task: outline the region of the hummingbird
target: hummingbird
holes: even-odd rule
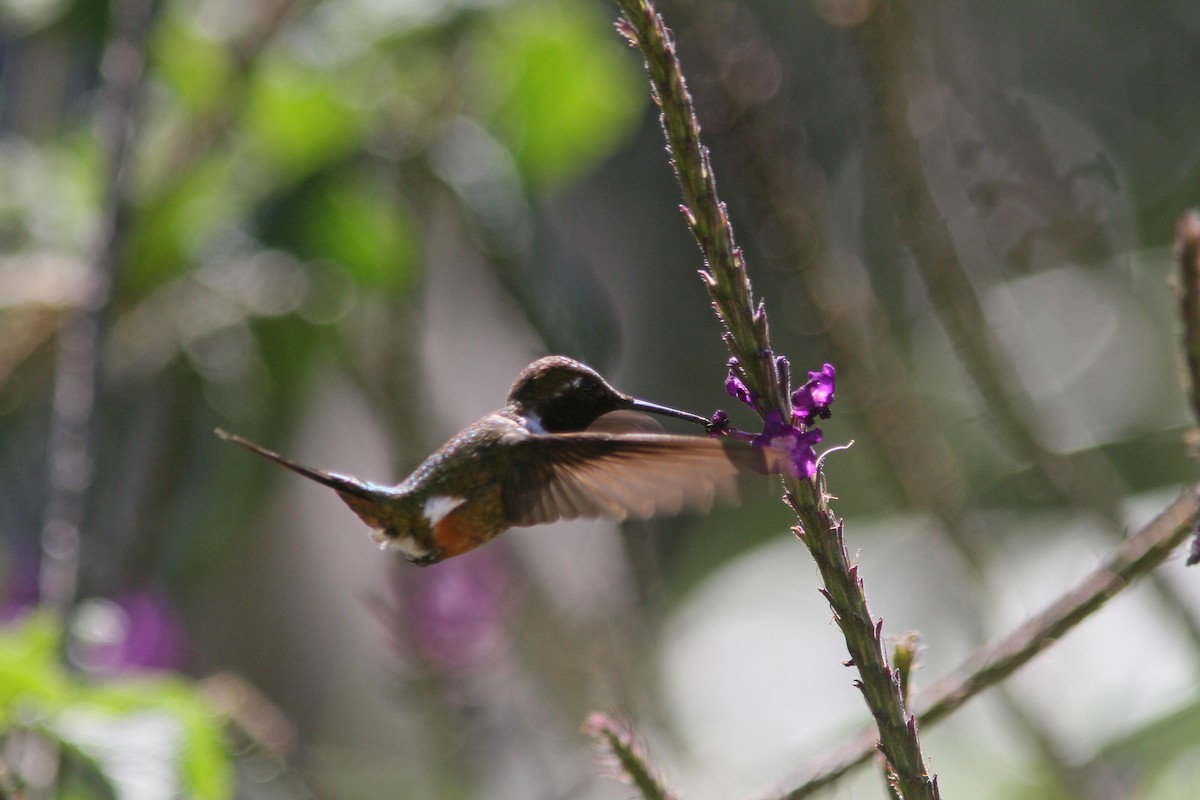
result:
[[[298,464],[242,437],[217,429],[217,435],[332,489],[371,529],[371,538],[384,549],[392,548],[422,567],[470,551],[510,529],[567,519],[604,516],[619,520],[710,508],[716,499],[733,499],[738,474],[748,469],[765,474],[788,472],[788,454],[736,440],[648,432],[641,411],[710,426],[705,417],[635,398],[616,389],[591,367],[565,356],[548,356],[533,362],[518,375],[503,408],[488,414],[458,433],[395,486],[384,486]]]

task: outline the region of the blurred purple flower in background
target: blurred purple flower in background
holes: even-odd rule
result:
[[[9,563],[0,592],[0,624],[15,623],[36,605],[38,598],[38,569],[36,561],[31,558],[13,558]]]
[[[509,605],[509,571],[506,559],[488,551],[444,562],[438,569],[418,572],[405,571],[401,612],[415,642],[429,659],[449,668],[468,668],[491,658],[505,644],[504,621]]]
[[[88,673],[107,675],[123,675],[148,671],[177,670],[183,666],[186,650],[186,639],[183,628],[170,601],[162,591],[151,587],[127,588],[111,599],[93,597],[80,602],[71,617],[68,654],[72,662]]]
[[[185,632],[171,601],[159,587],[142,587],[122,590],[113,600],[124,613],[128,623],[126,636],[117,649],[115,663],[118,671],[175,670],[183,666],[187,649]]]
[[[94,597],[81,601],[71,614],[68,654],[74,664],[90,674],[121,675],[146,671],[177,670],[183,666],[187,650],[185,631],[172,603],[164,591],[156,587],[125,588],[111,599]],[[14,623],[37,608],[38,596],[38,567],[35,560],[19,560],[6,577],[0,602],[0,624]]]

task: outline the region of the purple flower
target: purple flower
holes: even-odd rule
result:
[[[72,635],[68,650],[71,661],[85,671],[95,675],[116,675],[140,672],[177,669],[183,664],[186,648],[185,633],[170,601],[162,591],[150,587],[126,589],[112,599],[93,597],[80,602],[72,618]]]
[[[752,406],[754,401],[750,390],[736,373],[736,360],[731,358],[729,374],[725,382],[725,389],[729,396]]]
[[[771,469],[804,478],[812,478],[817,472],[817,458],[815,446],[822,441],[822,431],[812,425],[816,420],[828,418],[835,391],[835,368],[827,362],[820,371],[809,372],[809,380],[791,395],[793,408],[791,420],[785,421],[783,413],[777,410],[769,411],[764,420],[764,430],[756,436],[744,433],[730,426],[728,413],[721,411],[715,412],[707,427],[709,435],[724,435],[751,441],[754,446],[768,448],[785,457],[784,463],[769,458]],[[727,394],[754,407],[756,399],[745,384],[742,371],[736,357],[728,361],[729,373],[725,383]],[[782,386],[788,386],[790,370],[787,359],[782,356],[771,356]]]
[[[713,413],[706,427],[707,434],[712,437],[722,436],[730,428],[730,419],[727,411],[719,409]]]
[[[741,441],[751,442],[755,438],[754,434],[732,427],[729,415],[725,410],[717,410],[712,416],[706,426],[706,432],[711,437],[717,437],[726,436]]]
[[[150,671],[176,670],[183,667],[189,649],[186,632],[173,604],[165,592],[153,586],[126,588],[111,599],[86,598],[75,608],[69,656],[75,665],[92,674],[117,675]],[[0,624],[15,622],[36,608],[38,600],[38,562],[31,558],[18,558],[17,565],[0,590]]]
[[[15,622],[35,607],[38,599],[38,564],[36,558],[11,555],[8,570],[0,590],[0,623]]]
[[[826,363],[819,372],[809,372],[809,381],[793,393],[792,398],[794,419],[798,424],[809,426],[818,418],[825,419],[830,416],[830,406],[834,398],[836,369],[830,364]]]
[[[129,632],[121,651],[120,667],[121,671],[135,671],[177,669],[183,664],[187,648],[186,633],[173,605],[164,592],[155,588],[139,588],[124,591],[116,597],[116,602],[128,616],[130,624]]]
[[[789,470],[794,477],[811,478],[816,472],[817,458],[814,446],[822,441],[822,431],[818,428],[803,430],[785,422],[782,413],[774,409],[764,418],[764,430],[751,442],[754,446],[770,448],[787,453]]]
[[[424,571],[417,575],[406,573],[409,595],[405,611],[416,641],[427,657],[446,668],[467,670],[479,668],[495,657],[507,641],[504,621],[511,603],[510,574],[508,563],[491,550],[445,563],[446,569]]]

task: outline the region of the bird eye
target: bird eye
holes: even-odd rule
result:
[[[587,394],[592,395],[598,394],[600,390],[599,384],[593,379],[586,377],[579,378],[578,386],[581,391]]]

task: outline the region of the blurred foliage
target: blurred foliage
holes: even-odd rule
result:
[[[165,677],[94,681],[66,668],[60,655],[64,632],[49,616],[32,614],[0,635],[0,724],[11,749],[17,739],[26,750],[39,746],[59,747],[87,762],[105,784],[99,793],[63,786],[62,796],[85,797],[176,796],[214,800],[233,797],[232,772],[221,721],[189,681]]]
[[[544,191],[578,176],[594,163],[594,154],[606,152],[630,127],[641,105],[641,78],[629,69],[629,59],[612,47],[610,39],[597,39],[594,10],[582,4],[524,4],[515,4],[499,15],[480,43],[477,74],[484,79],[479,88],[479,98],[503,143],[512,154],[522,176],[534,189]]]
[[[153,3],[145,70],[127,126],[132,147],[113,165],[100,109],[122,59],[110,43],[139,0],[0,0],[0,529],[4,619],[25,619],[0,639],[5,764],[30,740],[63,750],[62,796],[126,796],[90,730],[175,731],[183,747],[170,769],[188,797],[307,797],[620,797],[625,790],[599,782],[579,724],[594,707],[628,712],[683,776],[681,796],[742,793],[769,784],[862,719],[839,649],[771,486],[747,486],[748,505],[701,519],[515,532],[470,557],[421,572],[375,554],[340,505],[220,444],[210,430],[224,426],[309,461],[382,481],[405,472],[450,433],[499,402],[520,366],[547,350],[585,358],[637,395],[702,412],[723,403],[724,359],[637,58],[612,31],[613,8],[585,0],[170,0]],[[1200,186],[1200,19],[1192,4],[917,3],[904,75],[872,76],[859,25],[885,2],[665,3],[753,281],[797,374],[834,359],[843,381],[826,442],[857,442],[826,464],[875,606],[892,633],[923,631],[913,690],[986,640],[1049,600],[1196,474],[1180,436],[1190,426],[1179,387],[1169,244],[1175,219]],[[1001,722],[965,723],[935,756],[947,796],[1074,796],[1179,797],[1200,740],[1193,713],[1199,607],[1193,574],[1169,575],[1012,693]],[[124,658],[117,672],[92,673],[71,659],[79,624],[27,615],[36,601],[59,324],[86,301],[110,211],[120,258],[103,308],[79,599],[154,597],[149,613],[122,605],[123,635],[170,657]],[[918,266],[890,188],[871,78],[902,84],[925,175],[947,224],[990,345],[1011,369],[995,378],[1015,414],[996,410]],[[266,695],[236,736],[209,711],[194,681],[229,666]],[[299,749],[273,745],[272,731],[294,728]],[[1033,443],[1014,447],[1014,425]]]

